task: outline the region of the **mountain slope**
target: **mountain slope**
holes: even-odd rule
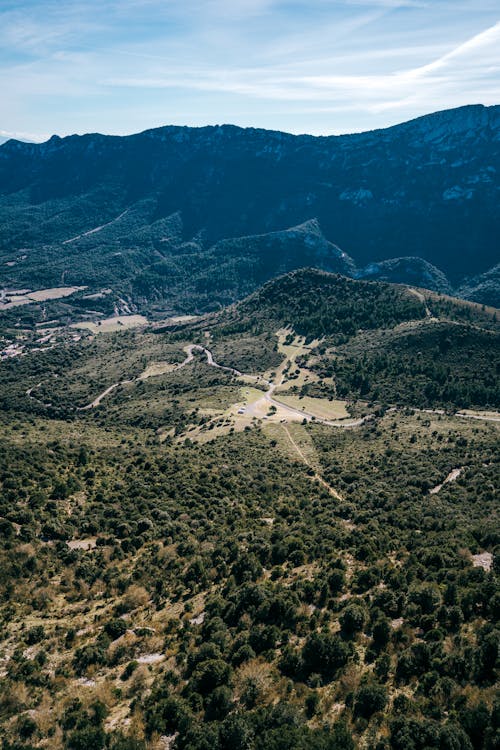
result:
[[[270,281],[256,292],[232,308],[222,312],[216,319],[226,320],[231,324],[236,321],[242,326],[252,327],[258,322],[264,322],[266,328],[271,330],[275,327],[291,327],[299,334],[309,338],[327,335],[331,336],[350,337],[360,329],[374,329],[391,327],[405,321],[425,318],[425,309],[420,300],[404,287],[388,284],[354,280],[341,276],[312,269],[302,269]]]
[[[193,328],[210,329],[215,340],[271,331],[285,328],[305,338],[306,343],[316,339],[315,349],[300,362],[318,376],[321,387],[311,381],[300,386],[300,394],[330,398],[364,399],[386,404],[457,409],[472,408],[499,408],[500,337],[495,310],[433,293],[376,281],[354,280],[313,269],[303,269],[272,280],[246,299],[217,315],[196,324]],[[232,367],[242,367],[235,345],[229,361]]]
[[[124,138],[92,134],[51,139],[42,145],[9,141],[0,148],[0,261],[6,285],[35,284],[43,273],[45,285],[56,284],[64,272],[66,283],[98,283],[102,266],[106,266],[106,281],[141,304],[148,293],[177,303],[178,289],[192,291],[193,268],[220,265],[219,280],[228,273],[234,276],[217,305],[239,297],[277,273],[311,263],[311,254],[297,250],[279,252],[248,282],[247,269],[257,240],[250,239],[317,221],[327,242],[336,244],[361,268],[371,263],[406,257],[422,259],[438,268],[455,289],[465,278],[487,272],[497,261],[497,239],[500,222],[498,174],[500,170],[500,108],[477,105],[438,113],[384,130],[334,137],[294,136],[282,133],[228,126],[199,128],[165,127]],[[228,256],[236,258],[231,269],[223,268]],[[175,232],[165,231],[175,216]],[[209,293],[218,286],[209,278]],[[399,280],[415,282],[403,275]]]
[[[477,276],[464,282],[458,291],[459,296],[478,302],[482,302],[496,307],[500,307],[500,263],[484,273]]]
[[[370,264],[355,274],[356,278],[362,278],[397,283],[406,283],[444,293],[450,292],[450,285],[445,275],[440,270],[430,263],[420,258],[410,257],[392,259]]]

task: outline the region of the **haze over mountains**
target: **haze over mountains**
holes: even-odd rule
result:
[[[432,114],[391,128],[361,134],[325,137],[302,136],[227,125],[203,128],[165,127],[126,137],[96,135],[53,137],[44,144],[27,144],[11,140],[0,147],[0,258],[3,285],[10,288],[84,284],[96,290],[108,287],[131,305],[193,312],[213,309],[238,299],[277,274],[309,265],[355,277],[407,283],[495,305],[500,304],[498,241],[500,225],[500,108],[477,105]]]
[[[12,137],[8,135],[0,135],[0,145],[10,140],[12,140]],[[32,143],[34,142],[29,139],[25,138],[21,139],[15,139],[18,140],[24,143]]]

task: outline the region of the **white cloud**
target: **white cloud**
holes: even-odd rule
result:
[[[346,4],[356,6],[374,6],[388,8],[425,8],[429,6],[429,3],[424,0],[346,0]]]
[[[23,141],[43,142],[50,136],[46,134],[27,132],[13,132],[0,129],[0,142],[11,139],[15,139]]]
[[[444,98],[442,103],[446,106],[446,95],[459,87],[464,87],[463,94],[476,102],[477,78],[482,79],[482,93],[489,100],[494,100],[498,90],[498,83],[491,75],[499,66],[500,22],[466,40],[430,62],[413,68],[389,73],[356,75],[339,73],[331,74],[301,75],[293,65],[287,70],[280,67],[244,68],[233,70],[217,69],[208,71],[201,68],[170,68],[166,74],[159,68],[152,75],[111,77],[102,81],[104,85],[138,88],[171,89],[179,88],[200,91],[229,93],[258,99],[312,102],[329,102],[343,103],[355,101],[357,106],[372,111],[386,111],[393,107],[397,109],[425,99],[427,95],[435,99],[440,91]]]
[[[427,75],[433,72],[450,66],[450,63],[462,57],[467,57],[469,62],[479,51],[481,54],[475,61],[483,67],[488,60],[494,59],[498,64],[500,60],[500,22],[499,22],[468,39],[440,57],[428,64],[409,72],[410,75],[417,76]],[[489,50],[490,54],[487,58],[484,54],[485,49]]]
[[[184,118],[192,122],[236,121],[257,125],[269,122],[270,110],[275,111],[274,127],[293,130],[308,117],[309,129],[318,131],[328,122],[328,113],[345,113],[348,130],[377,125],[429,111],[471,102],[496,103],[500,86],[500,21],[491,0],[433,0],[257,0],[117,0],[62,3],[20,0],[19,9],[0,13],[0,32],[2,91],[0,121],[13,132],[28,130],[43,131],[124,130],[126,118],[145,127]]]

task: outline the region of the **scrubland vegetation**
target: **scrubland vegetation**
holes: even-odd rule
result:
[[[352,282],[304,272],[269,290],[213,317],[154,333],[133,331],[108,335],[1,363],[0,372],[2,407],[0,449],[0,729],[4,750],[153,750],[170,747],[180,750],[493,750],[498,746],[500,706],[496,690],[499,628],[498,422],[464,419],[454,413],[468,406],[499,408],[492,377],[497,336],[492,315],[473,307],[466,322],[431,309],[440,320],[428,322],[423,303],[400,287]],[[217,420],[241,396],[238,378],[197,356],[186,366],[114,389],[95,409],[78,410],[114,382],[137,378],[153,362],[181,363],[186,342],[204,342],[217,360],[246,373],[274,372],[283,358],[275,331],[288,327],[290,347],[298,333],[315,343],[297,359],[297,368],[318,376],[293,391],[325,399],[349,395],[348,408],[370,414],[355,430],[327,426],[318,422],[279,424],[256,418],[245,430],[218,431]],[[370,386],[363,390],[355,379],[360,374]],[[308,300],[322,300],[316,315]],[[205,440],[194,439],[204,426]],[[303,292],[304,312],[296,300]],[[435,394],[425,388],[437,382]]]

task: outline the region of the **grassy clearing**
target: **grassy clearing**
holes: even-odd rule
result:
[[[351,416],[347,410],[345,401],[323,399],[306,396],[290,395],[283,393],[279,393],[274,399],[294,408],[305,412],[319,418],[332,420],[349,418]]]
[[[169,373],[174,371],[179,365],[165,362],[153,362],[148,365],[144,371],[138,378],[138,380],[147,380],[148,378],[161,376]]]
[[[307,369],[292,365],[288,373],[285,373],[283,379],[283,386],[275,392],[285,392],[288,390],[298,390],[305,386],[307,386],[319,382],[320,379],[316,373],[314,373]],[[327,382],[332,382],[330,378]]]
[[[116,316],[95,322],[85,321],[74,323],[72,327],[88,330],[95,334],[102,333],[110,333],[148,325],[148,319],[141,315],[123,315],[121,316]]]

